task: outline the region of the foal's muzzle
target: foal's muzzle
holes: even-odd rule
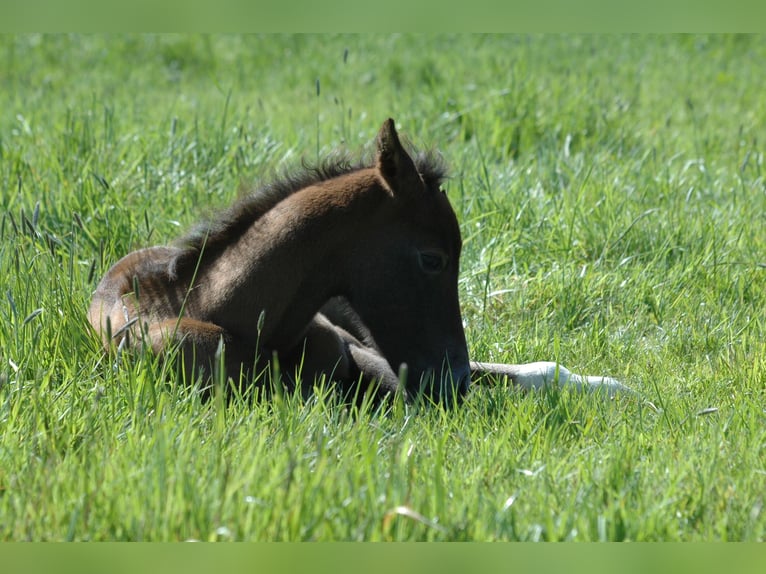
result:
[[[448,407],[453,406],[460,405],[468,391],[471,379],[470,366],[466,365],[458,368],[446,368],[442,370],[440,376],[436,376],[433,370],[426,371],[421,377],[420,382],[420,392],[434,401]]]

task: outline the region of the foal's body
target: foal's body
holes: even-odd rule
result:
[[[203,372],[207,378],[220,367],[228,378],[246,383],[256,378],[269,359],[278,358],[287,383],[309,390],[319,375],[338,382],[345,392],[372,390],[378,397],[396,392],[404,375],[404,394],[410,398],[422,392],[446,403],[465,394],[471,379],[490,375],[504,376],[527,388],[539,387],[557,376],[560,383],[576,383],[565,370],[552,372],[550,363],[538,367],[469,363],[456,291],[461,242],[456,216],[439,186],[444,175],[441,166],[431,158],[412,159],[402,147],[391,120],[386,121],[378,135],[375,165],[357,168],[331,167],[263,191],[238,203],[218,220],[197,230],[175,247],[151,247],[128,254],[110,269],[95,291],[88,318],[108,347],[141,343],[159,354],[177,346],[187,375]]]

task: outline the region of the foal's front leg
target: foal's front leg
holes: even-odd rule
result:
[[[322,312],[317,314],[307,328],[301,345],[288,355],[287,363],[292,371],[286,374],[293,374],[297,383],[299,379],[303,394],[310,395],[316,380],[323,376],[329,381],[337,383],[346,397],[356,395],[360,398],[371,389],[375,399],[379,400],[395,392],[399,383],[398,378],[382,355],[374,348],[362,342],[346,330],[329,319]]]
[[[294,349],[277,352],[282,380],[288,389],[299,388],[306,397],[312,393],[315,382],[322,376],[340,385],[344,395],[361,397],[372,387],[376,401],[396,391],[398,379],[385,360],[378,352],[362,343],[349,333],[318,313],[307,327],[300,344]],[[268,382],[271,375],[257,372],[257,368],[263,367],[271,356],[265,357],[256,364],[258,350],[253,345],[234,336],[218,325],[189,318],[161,320],[150,324],[144,329],[143,340],[157,354],[165,354],[172,348],[178,348],[180,362],[187,377],[193,380],[200,376],[207,386],[219,377],[219,369],[223,366],[225,379],[231,379],[242,391],[252,384],[261,386],[263,382],[253,381],[254,377],[265,376]]]
[[[479,362],[471,361],[472,381],[479,383],[485,382],[489,379],[507,379],[520,388],[527,390],[538,390],[551,385],[556,385],[560,388],[572,388],[577,390],[600,391],[612,396],[620,392],[632,393],[632,390],[611,377],[602,376],[582,375],[570,372],[567,368],[554,362],[543,361],[524,364],[506,364]]]

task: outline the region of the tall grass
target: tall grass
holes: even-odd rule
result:
[[[766,430],[766,260],[764,154],[766,39],[756,36],[21,36],[0,39],[0,539],[20,540],[763,540]],[[287,395],[271,403],[203,401],[190,390],[165,384],[167,366],[146,357],[114,364],[104,356],[84,317],[91,290],[108,267],[132,248],[169,241],[210,210],[233,201],[241,184],[273,175],[339,148],[367,150],[382,120],[391,115],[417,148],[438,147],[453,168],[447,190],[461,222],[464,241],[460,294],[472,358],[506,362],[556,360],[576,371],[611,374],[639,392],[613,401],[555,391],[526,395],[501,387],[477,389],[457,411],[398,404],[389,413],[343,407],[322,390],[310,401]]]

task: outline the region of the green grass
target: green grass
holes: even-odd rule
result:
[[[0,540],[765,540],[766,529],[766,187],[764,176],[766,38],[758,36],[541,36],[298,36],[8,36],[0,38]],[[523,395],[501,387],[477,389],[458,411],[399,405],[390,413],[349,410],[323,395],[306,402],[290,396],[271,404],[203,402],[191,391],[162,384],[164,367],[144,357],[114,370],[85,322],[90,293],[107,267],[133,248],[170,241],[199,218],[236,197],[240,182],[265,177],[338,149],[367,150],[381,122],[391,115],[418,148],[438,147],[453,169],[447,189],[461,223],[464,241],[460,293],[472,358],[505,362],[556,360],[576,371],[614,375],[641,394],[609,401],[562,391]]]

